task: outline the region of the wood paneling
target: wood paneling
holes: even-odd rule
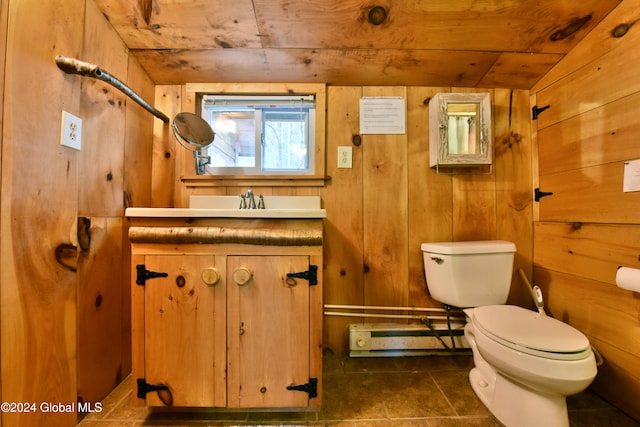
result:
[[[0,214],[1,242],[0,279],[1,375],[2,401],[25,402],[45,402],[56,401],[72,403],[76,401],[76,273],[56,262],[55,251],[60,244],[71,245],[70,232],[76,220],[79,154],[59,145],[61,108],[78,115],[80,106],[80,84],[76,79],[67,77],[56,68],[54,60],[57,51],[76,56],[81,52],[84,14],[84,0],[72,0],[63,7],[54,2],[23,1],[10,3],[8,10],[8,32],[3,107],[2,164],[2,210]],[[57,425],[74,425],[76,414],[47,414],[39,411],[35,413],[2,413],[2,425],[39,426],[51,424],[54,416]],[[56,32],[50,28],[67,28]]]
[[[640,216],[638,209],[640,205],[640,192],[622,193],[624,162],[616,162],[601,165],[588,167],[560,173],[540,176],[540,187],[542,191],[555,193],[540,200],[540,220],[548,220],[577,222],[627,223],[631,224],[638,223]]]
[[[124,326],[122,320],[130,304],[123,305],[123,293],[128,292],[128,282],[123,281],[124,269],[128,273],[128,268],[123,268],[123,221],[121,217],[92,217],[90,231],[91,241],[87,252],[80,251],[78,263],[78,287],[77,291],[78,311],[78,392],[78,397],[84,402],[100,402],[126,375],[129,371],[123,371],[122,358],[126,348],[130,354],[130,344],[123,339]]]
[[[5,74],[6,66],[6,57],[8,30],[8,1],[0,2],[0,96],[4,97]],[[3,120],[0,120],[0,197],[0,212],[3,212],[3,199],[4,193],[2,184],[3,180],[2,167],[2,156],[4,153],[4,143]],[[5,268],[3,260],[3,244],[0,242],[0,270]],[[0,102],[0,117],[4,118],[4,105]],[[0,236],[2,234],[4,218],[0,215]],[[0,338],[0,354],[2,354],[2,346],[4,342]],[[0,290],[0,308],[3,294]],[[2,397],[2,388],[0,385],[0,400]],[[0,273],[0,286],[2,283],[2,276]],[[0,416],[0,427],[2,424],[2,419]],[[2,318],[0,313],[0,323]],[[0,331],[3,331],[0,326]]]
[[[408,179],[408,215],[407,220],[409,232],[409,306],[440,306],[440,304],[430,298],[427,292],[422,252],[420,248],[421,243],[432,241],[451,241],[453,237],[453,207],[452,203],[453,191],[451,176],[444,174],[437,174],[429,166],[429,101],[438,92],[450,92],[450,88],[433,87],[435,88],[411,87],[407,89],[407,157]]]
[[[619,99],[615,101],[539,130],[540,139],[539,152],[540,174],[545,175],[631,159],[640,157],[640,146],[637,142],[640,138],[640,129],[637,125],[636,119],[640,114],[640,92]]]
[[[614,37],[613,30],[621,25],[631,29],[632,23],[637,22],[640,17],[640,4],[632,1],[626,1],[621,3],[605,16],[601,23],[598,25],[584,37],[583,41],[577,44],[567,53],[565,61],[561,61],[549,72],[545,74],[535,86],[531,88],[532,93],[538,92],[542,89],[556,82],[571,73],[576,69],[598,58],[608,51],[612,50],[617,46],[626,43],[626,37]]]
[[[127,105],[125,118],[124,165],[124,191],[125,207],[147,207],[152,206],[152,195],[151,191],[153,152],[153,127],[156,122],[161,124],[161,120],[157,119],[146,110],[131,100],[127,100]],[[129,55],[127,77],[128,85],[133,88],[143,99],[153,102],[155,95],[155,87],[149,77],[136,60]]]
[[[494,134],[496,206],[496,236],[501,239],[514,242],[517,249],[515,256],[512,284],[508,302],[526,307],[533,307],[529,292],[519,276],[518,269],[522,269],[528,278],[532,278],[533,240],[532,155],[533,151],[530,122],[529,91],[495,89],[494,94]]]
[[[563,56],[559,54],[538,54],[506,52],[502,52],[495,62],[487,72],[477,84],[476,86],[490,88],[497,87],[502,88],[506,87],[519,88],[529,88],[542,76],[556,64]]]
[[[353,145],[353,137],[359,134],[359,101],[362,95],[362,87],[328,87],[327,137],[327,159],[326,172],[331,178],[320,192],[324,208],[327,210],[327,217],[324,221],[324,303],[362,305],[364,301],[363,252],[363,176],[362,145],[358,146]],[[345,344],[348,324],[354,319],[341,317],[324,317],[324,341],[326,346],[341,352]],[[337,168],[337,151],[339,146],[352,146],[352,169]]]
[[[559,2],[552,0],[457,1],[441,0],[418,2],[411,0],[387,0],[372,4],[357,0],[345,0],[328,4],[311,0],[287,1],[283,0],[223,2],[159,0],[133,3],[125,0],[96,0],[98,5],[158,85],[213,81],[220,82],[315,82],[343,86],[444,86],[529,88],[596,26],[621,0],[585,0],[578,2]]]
[[[591,343],[602,353],[605,363],[598,368],[598,374],[591,387],[599,393],[605,396],[607,400],[619,408],[623,408],[632,416],[638,419],[636,412],[633,408],[637,407],[637,398],[640,394],[640,383],[638,380],[637,371],[631,373],[628,368],[635,369],[638,365],[636,356],[625,351],[619,347],[610,345],[593,336],[589,336]],[[615,361],[615,363],[610,363],[610,361]]]
[[[365,6],[358,0],[348,0],[329,8],[312,0],[302,0],[292,4],[285,1],[257,0],[254,3],[261,33],[269,36],[263,40],[263,46],[287,48],[304,47],[333,47],[356,48],[374,46],[391,50],[400,46],[405,48],[479,51],[488,50],[512,52],[522,51],[564,53],[575,43],[575,36],[553,41],[549,36],[556,30],[583,16],[581,10],[591,10],[593,15],[581,31],[587,31],[615,4],[589,0],[569,12],[569,7],[550,0],[543,0],[533,3],[529,1],[498,4],[490,2],[472,2],[452,3],[446,0],[436,0],[425,3],[406,1],[380,2],[388,18],[378,25],[371,25],[371,6]],[[482,20],[474,19],[478,14],[482,14]],[[504,37],[510,33],[513,37]]]
[[[176,178],[177,148],[181,148],[175,141],[169,124],[154,120],[153,129],[153,150],[151,196],[151,207],[167,207],[176,206],[174,202],[174,189]],[[181,111],[182,94],[180,86],[156,86],[155,105],[160,111],[172,118]]]
[[[74,77],[81,85],[80,104],[80,116],[83,121],[82,149],[79,153],[78,217],[80,230],[88,236],[83,249],[79,251],[77,299],[78,304],[77,341],[78,400],[85,402],[99,402],[123,379],[122,364],[122,294],[124,287],[122,265],[123,235],[122,231],[124,171],[124,113],[126,102],[126,96],[110,85],[97,79]],[[128,56],[126,48],[110,27],[93,3],[86,4],[82,58],[121,78],[127,75]]]
[[[593,343],[602,354],[607,365],[611,365],[612,369],[621,371],[633,382],[640,381],[640,364],[635,362],[640,351],[640,327],[637,320],[637,311],[640,305],[630,291],[618,289],[610,284],[578,277],[571,271],[567,273],[560,272],[541,267],[535,267],[536,284],[540,286],[546,299],[545,309],[556,318],[572,325],[584,333],[592,340],[596,340],[602,344],[602,349]],[[612,384],[612,378],[601,378],[605,384]],[[599,377],[605,376],[600,372]]]
[[[451,83],[451,73],[455,70],[456,84],[462,86],[474,86],[479,82],[499,56],[496,52],[462,52],[419,50],[393,51],[381,49],[303,49],[299,48],[283,49],[238,49],[160,51],[146,50],[134,52],[138,60],[149,72],[153,80],[165,84],[182,84],[201,81],[204,75],[208,81],[232,83],[240,82],[251,83],[257,81],[279,82],[326,83],[332,85],[394,85],[401,81],[408,85],[443,85]],[[533,83],[526,78],[508,84],[523,87]],[[261,70],[259,78],[255,75],[257,70]]]
[[[94,216],[123,216],[124,149],[125,109],[127,98],[123,93],[107,83],[97,79],[74,77],[81,85],[80,105],[83,121],[83,135],[79,176],[83,184],[79,188],[79,215],[87,217]],[[88,2],[86,10],[84,43],[82,57],[85,61],[96,64],[121,79],[126,79],[128,64],[127,49],[92,2]]]
[[[622,266],[640,268],[638,245],[640,238],[640,225],[608,224],[552,222],[536,222],[535,227],[535,261],[537,266],[614,286],[617,267]],[[620,292],[617,288],[610,289]]]
[[[128,101],[125,118],[124,155],[124,192],[123,196],[125,207],[147,207],[152,206],[152,167],[154,155],[153,146],[153,126],[155,122],[160,122],[135,102]],[[131,372],[132,366],[131,325],[131,294],[129,290],[131,257],[130,244],[128,237],[128,220],[123,223],[122,266],[122,278],[120,282],[122,286],[121,299],[122,321],[120,326],[122,331],[122,341],[121,372],[125,374]],[[127,76],[128,83],[144,100],[153,100],[155,95],[155,87],[146,73],[140,66],[138,62],[129,55]]]
[[[193,47],[223,48],[231,46],[236,47],[255,48],[261,46],[261,38],[254,14],[254,6],[252,0],[239,0],[232,3],[212,2],[208,0],[176,1],[132,2],[128,1],[96,0],[113,26],[121,30],[120,35],[130,49],[152,49],[160,43],[170,49],[180,49],[186,44]],[[189,27],[189,31],[176,31],[176,19]],[[149,8],[145,10],[144,4],[148,4]]]
[[[408,208],[407,143],[406,133],[401,135],[362,135],[363,212],[364,298],[365,305],[381,305],[404,306],[408,305],[408,228],[407,224]],[[363,89],[363,97],[374,97],[389,96],[406,98],[406,89],[401,87],[378,88],[367,87]]]
[[[495,163],[492,170],[488,168],[439,172],[429,167],[428,100],[436,93],[464,89],[437,87],[355,87],[328,86],[328,101],[326,153],[328,179],[324,187],[269,187],[268,182],[260,183],[260,191],[266,194],[320,194],[328,216],[324,222],[324,304],[383,305],[440,307],[441,303],[431,299],[426,288],[420,243],[432,241],[503,239],[515,242],[518,248],[515,265],[531,276],[532,240],[531,141],[529,137],[530,121],[529,95],[528,91],[490,90],[494,100]],[[359,135],[359,101],[362,96],[403,96],[407,109],[407,133],[403,135]],[[324,345],[336,351],[347,351],[346,333],[348,324],[366,321],[395,321],[391,319],[325,316],[324,329]],[[239,194],[247,188],[241,182],[239,187],[188,187],[179,189],[181,203],[186,203],[189,194]],[[515,271],[510,302],[526,306],[531,304],[531,297]],[[351,146],[353,150],[353,167],[349,169],[336,168],[338,146]],[[180,175],[193,166],[187,161],[176,173]],[[361,136],[361,145],[353,145],[355,135]],[[164,187],[164,197],[167,201],[173,197]],[[162,176],[162,165],[155,171]]]
[[[539,184],[542,191],[551,191],[553,195],[540,200],[538,221],[534,225],[534,282],[542,287],[547,306],[553,315],[573,325],[585,333],[605,358],[592,388],[633,417],[640,419],[637,401],[640,391],[640,321],[640,306],[637,294],[615,287],[615,277],[618,265],[639,268],[640,214],[640,192],[622,192],[624,161],[640,157],[637,122],[640,85],[637,44],[640,39],[640,31],[631,25],[625,37],[613,38],[611,30],[620,24],[634,22],[640,17],[640,8],[636,2],[624,2],[539,83],[534,97],[538,106],[552,105],[533,122],[539,149]]]
[[[78,206],[78,216],[91,222],[89,247],[80,253],[78,277],[78,397],[85,402],[97,402],[104,398],[131,370],[129,269],[122,266],[129,261],[129,248],[123,216],[126,205],[148,206],[150,201],[152,124],[154,117],[114,87],[96,79],[73,77],[81,83],[81,116],[83,120],[83,146],[80,155]],[[125,46],[92,2],[88,2],[85,15],[84,59],[101,67],[128,84],[145,99],[153,99],[155,92],[147,75],[130,56]]]
[[[629,65],[640,61],[640,50],[628,49],[629,44],[638,44],[640,40],[640,32],[633,28],[624,38],[624,43],[613,45],[611,50],[602,53],[602,55],[581,66],[561,80],[562,84],[553,84],[536,93],[539,108],[550,105],[548,110],[540,114],[537,121],[538,129],[542,129],[550,125],[583,113],[637,92],[640,90],[640,82],[637,78],[637,70]]]
[[[0,312],[1,342],[2,398],[16,402],[52,402],[71,405],[79,399],[92,404],[103,399],[130,370],[128,294],[123,298],[122,290],[129,286],[121,266],[129,255],[123,236],[124,203],[148,204],[150,185],[150,152],[144,160],[144,150],[125,149],[125,139],[138,140],[149,149],[151,142],[151,120],[136,113],[138,106],[112,87],[93,79],[66,74],[55,66],[54,56],[61,55],[97,63],[124,81],[131,77],[130,86],[146,95],[154,95],[154,88],[145,72],[132,59],[123,43],[92,1],[74,0],[67,2],[56,1],[45,3],[26,1],[2,2],[3,16],[10,36],[6,38],[6,65],[3,69],[5,88],[3,103],[2,163],[0,293],[2,308]],[[2,423],[8,426],[75,425],[78,419],[74,412],[56,413],[39,411],[35,413],[2,413]],[[62,109],[83,119],[83,144],[80,152],[59,145]],[[79,216],[91,223],[88,233],[79,240],[76,226]],[[124,176],[125,151],[141,159]],[[64,253],[64,260],[56,261],[56,251]]]

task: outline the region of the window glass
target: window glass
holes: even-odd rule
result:
[[[272,109],[264,112],[263,131],[264,138],[263,143],[263,170],[307,170],[309,165],[308,158],[308,142],[309,138],[308,131],[308,111],[291,111],[291,109]]]
[[[202,101],[202,116],[211,126],[215,134],[214,142],[209,146],[207,155],[211,156],[211,162],[206,169],[209,174],[255,175],[266,174],[313,174],[313,168],[315,105],[313,96],[284,96],[278,97],[214,95],[204,95]]]

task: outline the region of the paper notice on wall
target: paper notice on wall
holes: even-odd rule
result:
[[[365,97],[360,99],[360,134],[402,134],[406,133],[406,115],[405,102],[403,97]]]
[[[631,161],[626,161],[624,164],[623,192],[631,192],[640,191],[640,160],[633,160]]]

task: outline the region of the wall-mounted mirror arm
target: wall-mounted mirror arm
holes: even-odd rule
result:
[[[167,124],[170,120],[167,116],[153,107],[148,103],[139,95],[128,86],[118,79],[95,65],[72,58],[57,56],[56,61],[58,68],[68,74],[76,74],[95,78],[106,82],[119,90],[132,99],[145,109]]]

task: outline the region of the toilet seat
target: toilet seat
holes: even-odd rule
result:
[[[591,350],[590,344],[586,336],[572,327],[560,321],[517,306],[507,305],[494,305],[474,308],[472,313],[471,320],[478,330],[493,340],[514,350],[534,356],[556,360],[580,360],[590,356]]]

